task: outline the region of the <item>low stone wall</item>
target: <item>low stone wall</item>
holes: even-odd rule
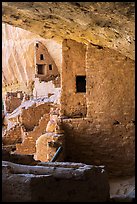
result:
[[[35,104],[34,104],[30,107],[26,109],[24,108],[22,111],[22,112],[20,116],[20,121],[23,126],[24,124],[24,128],[25,127],[27,131],[32,131],[34,127],[38,125],[39,121],[43,115],[50,112],[50,103],[44,103],[39,105]]]
[[[2,165],[3,169],[2,182],[2,201],[5,202],[104,202],[108,201],[110,196],[109,191],[109,184],[107,174],[104,167],[98,166],[87,165],[80,163],[60,163],[56,162],[46,163],[41,163],[37,166],[20,165],[9,162],[4,161]]]
[[[34,154],[36,151],[36,141],[44,132],[45,134],[47,124],[49,120],[49,114],[44,114],[41,118],[39,122],[38,126],[36,126],[33,130],[33,131],[23,133],[26,134],[22,143],[20,144],[16,144],[16,153],[21,154]]]
[[[21,105],[22,100],[19,98],[12,96],[8,97],[5,101],[6,108],[6,112],[10,113],[14,111],[15,109]]]
[[[21,134],[22,134],[21,132],[21,128],[22,128],[20,124],[18,124],[20,123],[16,124],[9,130],[5,131],[5,132],[2,139],[3,145],[11,145],[19,143],[21,143],[22,139]]]
[[[114,124],[108,123],[104,121],[94,121],[90,118],[76,119],[62,119],[63,123],[62,125],[65,132],[66,156],[66,161],[80,162],[97,165],[105,165],[109,173],[113,175],[122,175],[120,176],[129,175],[133,175],[135,168],[135,141],[134,134],[135,136],[134,130],[135,132],[134,124],[131,122],[125,125],[121,124]]]

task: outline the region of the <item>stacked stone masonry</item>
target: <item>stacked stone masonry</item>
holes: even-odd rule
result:
[[[41,118],[39,121],[39,124],[32,130],[34,131],[26,132],[25,138],[24,136],[24,141],[20,144],[16,144],[16,153],[21,154],[34,154],[36,151],[36,141],[44,132],[45,134],[47,124],[49,120],[49,114],[45,113]]]
[[[86,49],[84,44],[76,45],[79,44],[71,40],[65,40],[63,46],[62,88],[61,99],[61,115],[65,117],[72,118],[70,119],[63,119],[64,131],[65,131],[67,159],[73,161],[80,161],[89,163],[104,164],[106,165],[109,171],[118,174],[134,174],[135,162],[135,93],[134,66],[134,61],[127,57],[111,49],[91,44],[88,44]],[[86,93],[76,93],[76,75],[86,75]],[[79,117],[80,115],[84,118],[78,119],[73,119],[77,117],[76,110],[79,110]],[[82,105],[78,104],[84,104],[86,110],[83,115]]]
[[[84,119],[78,118],[80,119],[63,119],[63,128],[65,132],[66,156],[66,161],[83,162],[90,164],[101,165],[105,165],[110,175],[130,175],[134,174],[135,168],[135,157],[134,136],[133,138],[134,132],[134,124],[130,123],[126,125],[114,125],[102,122],[93,121],[91,118],[82,118]]]
[[[2,138],[3,145],[15,145],[13,144],[21,143],[22,139],[21,135],[22,131],[21,129],[22,129],[21,125],[19,124],[20,123],[16,124],[11,128],[10,129],[5,131],[3,136],[3,140]]]
[[[38,125],[40,119],[45,113],[49,113],[50,111],[50,103],[44,103],[39,105],[35,104],[34,104],[30,107],[26,109],[25,108],[23,109],[21,114],[20,116],[20,120],[21,124],[23,124],[26,129],[26,131],[30,131],[34,129],[34,127]]]

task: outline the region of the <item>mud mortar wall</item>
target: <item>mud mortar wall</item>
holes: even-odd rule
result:
[[[71,117],[81,116],[85,116],[86,114],[86,98],[85,93],[76,93],[76,76],[79,75],[81,76],[86,75],[85,70],[86,63],[85,59],[86,51],[86,45],[76,42],[72,40],[64,40],[62,47],[63,58],[62,67],[62,84],[61,89],[62,87],[61,102],[61,114],[64,115]]]
[[[27,131],[31,131],[33,130],[35,126],[37,126],[40,119],[45,113],[49,113],[50,111],[50,103],[44,103],[38,106],[35,105],[37,104],[35,104],[27,109],[23,109],[22,113],[20,117],[20,122],[23,124]]]
[[[134,77],[135,73],[134,67],[135,69],[134,61],[130,59],[111,49],[105,48],[100,49],[96,46],[89,45],[87,52],[87,64],[86,68],[87,82],[87,117],[91,117],[95,119],[106,120],[110,123],[117,121],[121,124],[126,124],[132,120],[134,120],[135,106],[135,81]]]
[[[77,162],[77,161],[94,164],[105,164],[109,170],[110,173],[131,175],[134,171],[135,145],[134,139],[135,141],[135,91],[134,68],[134,61],[113,50],[99,46],[88,45],[87,49],[84,53],[84,48],[81,43],[76,49],[76,44],[68,40],[67,43],[63,48],[65,53],[63,57],[65,68],[63,69],[66,71],[62,73],[62,102],[61,106],[65,116],[71,116],[72,119],[63,120],[67,149],[66,147],[67,155],[67,159],[73,161]],[[84,74],[84,69],[85,67],[86,79],[86,93],[84,93],[86,99],[80,98],[75,94],[74,79],[76,73]],[[78,108],[77,104],[82,101],[87,109],[87,113],[85,119],[74,119],[72,112]],[[83,57],[79,58],[80,55],[76,54],[77,48],[79,53],[83,53]],[[68,46],[68,43],[71,48],[65,52],[65,46]],[[74,63],[76,72],[73,71],[73,67]],[[70,55],[70,50],[74,54]],[[86,52],[85,61],[84,58],[85,52]],[[79,107],[80,112],[82,107]],[[81,65],[77,62],[81,62]]]
[[[80,119],[63,119],[63,127],[65,131],[66,156],[66,161],[83,162],[90,164],[101,165],[105,165],[107,169],[110,174],[121,175],[129,175],[134,173],[135,162],[134,159],[135,155],[134,138],[134,126],[131,122],[125,126],[123,125],[116,125],[114,126],[103,121],[101,122],[93,121],[90,117],[90,119],[86,118]]]

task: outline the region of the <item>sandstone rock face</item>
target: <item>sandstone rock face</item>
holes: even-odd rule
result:
[[[57,40],[61,43],[63,39],[71,39],[75,40],[79,42],[89,43],[89,42],[114,49],[134,60],[135,24],[135,2],[3,2],[2,6],[3,12],[2,21],[13,25],[36,33],[45,38],[51,38]]]
[[[51,61],[49,61],[56,69],[56,73],[60,72],[62,57],[61,45],[60,45],[53,40],[44,39],[37,35],[28,31],[2,23],[2,36],[3,40],[2,49],[2,84],[3,98],[5,101],[5,96],[7,92],[24,92],[28,94],[37,98],[39,97],[43,97],[43,90],[45,90],[44,96],[48,97],[48,93],[59,96],[60,77],[53,79],[53,82],[50,78],[50,87],[48,82],[41,83],[38,76],[36,79],[35,73],[37,75],[36,68],[36,63],[38,63],[38,54],[40,50],[36,53],[36,43],[38,42],[42,43],[46,50],[46,55],[48,52],[48,60],[50,56]],[[37,87],[39,83],[40,88]]]
[[[3,164],[2,189],[2,196],[3,202],[104,202],[108,201],[109,197],[109,186],[107,174],[103,166],[97,166],[87,165],[80,163],[64,163],[54,162],[50,163],[40,164],[40,166],[34,166],[14,164],[14,163],[4,161]]]

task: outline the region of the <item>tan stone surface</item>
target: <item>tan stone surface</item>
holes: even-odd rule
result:
[[[27,30],[31,31],[40,35],[45,38],[49,38],[57,40],[61,43],[63,39],[71,39],[88,44],[89,42],[114,49],[133,59],[134,59],[135,55],[135,3],[133,2],[3,2],[2,4],[3,12],[2,21]]]
[[[56,124],[57,126],[58,115],[50,115],[50,119],[48,123],[46,128],[46,132],[50,132],[48,133],[52,132],[55,132]]]
[[[53,59],[50,55],[48,51],[48,50],[45,45],[38,41],[37,43],[36,41],[35,48],[35,77],[37,77],[41,80],[39,81],[48,81],[56,79],[60,75],[57,67]],[[40,68],[40,72],[41,72],[39,75],[39,66],[41,66],[42,64],[42,71]]]
[[[21,143],[22,139],[21,134],[21,126],[18,122],[18,124],[16,124],[13,126],[8,130],[6,130],[4,131],[2,139],[3,145],[11,145],[19,143]]]
[[[66,156],[66,160],[69,161],[85,162],[86,163],[98,165],[105,165],[107,170],[110,175],[123,176],[134,175],[135,171],[135,139],[134,124],[129,122],[130,127],[131,128],[127,129],[127,125],[113,125],[110,123],[103,121],[99,121],[98,123],[90,118],[86,118],[82,119],[81,118],[77,119],[62,119],[63,124],[63,128],[65,132]]]
[[[33,130],[35,126],[37,126],[41,117],[43,117],[43,115],[47,113],[47,115],[50,111],[50,104],[48,103],[44,103],[42,104],[34,104],[30,107],[27,109],[23,109],[21,114],[20,116],[20,120],[21,124],[23,124],[27,131],[29,131]]]
[[[4,105],[5,107],[4,108],[7,113],[10,113],[14,111],[17,107],[21,105],[22,99],[23,98],[18,98],[17,93],[16,94],[11,92],[10,94],[6,96],[4,102],[5,102]]]
[[[79,117],[86,116],[86,93],[76,93],[76,76],[79,75],[86,75],[85,69],[86,65],[86,47],[84,44],[76,42],[72,40],[65,40],[63,43],[63,60],[61,78],[62,82],[61,91],[61,102],[60,100],[61,106],[61,115],[63,115],[71,117]],[[66,51],[66,47],[68,48]]]
[[[50,113],[50,118],[47,124],[46,130],[45,134],[43,134],[37,139],[36,144],[36,151],[34,157],[37,160],[43,161],[44,162],[51,161],[55,155],[59,147],[63,148],[62,149],[62,150],[59,154],[57,159],[55,160],[60,161],[64,161],[65,157],[65,143],[64,132],[62,128],[62,124],[60,119],[58,118],[59,116],[58,107],[54,107],[56,108],[51,108]]]
[[[38,123],[33,130],[33,131],[28,132],[24,132],[25,136],[24,134],[24,139],[22,143],[20,144],[16,144],[16,153],[21,154],[34,154],[36,151],[36,141],[44,132],[45,134],[47,124],[49,120],[49,114],[45,113],[41,118]]]
[[[121,125],[125,125],[135,120],[135,65],[134,61],[124,56],[117,52],[107,48],[100,49],[96,46],[89,45],[87,52],[87,65],[86,69],[87,81],[87,117],[91,117],[97,120],[103,120],[109,123],[113,124],[113,122],[118,121]]]

